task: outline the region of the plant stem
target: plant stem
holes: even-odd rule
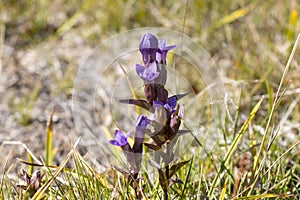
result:
[[[169,185],[170,175],[169,168],[170,170],[169,159],[166,164],[165,171],[166,183],[167,181],[166,186],[166,190],[164,192],[164,199],[167,200],[169,199],[168,191]],[[170,148],[170,144],[168,141],[166,144],[166,153],[168,158],[171,155],[172,151],[171,146]]]
[[[169,177],[170,179],[169,174],[169,165],[170,164],[166,165],[165,175],[166,179],[166,183],[167,181],[166,186],[166,190],[164,190],[164,199],[167,200],[169,199],[168,191],[170,190],[168,190],[169,186]]]

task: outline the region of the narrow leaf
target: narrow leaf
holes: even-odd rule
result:
[[[138,106],[147,110],[148,111],[152,112],[154,111],[150,109],[151,107],[151,106],[148,102],[144,100],[134,99],[126,99],[124,100],[119,100],[120,103],[131,104]]]
[[[159,177],[159,182],[165,194],[166,192],[167,194],[168,188],[168,182],[165,175],[164,171],[162,169],[158,169]]]
[[[231,13],[230,14],[225,16],[221,19],[215,24],[213,26],[215,29],[225,25],[233,22],[246,15],[254,8],[254,4],[251,4],[247,6],[236,10]]]
[[[246,130],[250,122],[251,122],[259,108],[264,98],[263,96],[258,103],[255,106],[251,112],[248,118],[244,123],[238,133],[235,137],[229,149],[226,154],[223,163],[222,161],[222,166],[218,173],[215,177],[213,181],[212,185],[209,192],[209,196],[211,196],[213,193],[219,179],[219,177],[223,170],[222,170],[229,161],[230,158],[232,154],[236,148],[243,134]]]
[[[160,149],[161,149],[161,147],[157,145],[148,143],[144,143],[144,145],[153,150],[156,151]]]
[[[256,199],[271,198],[277,198],[275,197],[283,198],[287,198],[291,196],[292,195],[276,194],[261,194],[257,195],[251,195],[243,197],[237,198],[234,199],[237,200],[245,200],[243,199],[247,200]]]
[[[180,94],[175,95],[169,98],[171,98],[175,96],[177,100],[179,100],[189,94],[189,91],[188,93]]]
[[[116,166],[113,166],[114,169],[118,171],[124,175],[127,175],[128,177],[129,173],[122,169]]]
[[[226,190],[228,179],[227,177],[226,179],[222,189],[220,198],[218,199],[220,200],[224,200],[225,198]]]
[[[45,162],[46,166],[50,166],[52,163],[52,148],[53,132],[53,112],[52,112],[49,117],[47,124],[46,131],[46,142],[45,147],[46,145],[46,155]]]
[[[188,161],[184,161],[176,164],[171,165],[173,166],[171,167],[169,173],[171,178],[178,170],[189,162],[190,162],[190,160],[186,160]]]

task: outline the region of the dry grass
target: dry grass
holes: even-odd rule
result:
[[[285,67],[293,45],[300,30],[299,10],[300,4],[295,0],[287,1],[233,1],[229,4],[224,1],[150,1],[120,0],[112,1],[104,0],[99,2],[94,0],[82,1],[75,0],[33,1],[24,0],[20,2],[12,1],[0,1],[0,144],[1,160],[7,161],[0,165],[0,174],[3,174],[4,186],[13,187],[20,171],[28,166],[16,161],[16,157],[27,160],[28,150],[37,157],[33,161],[40,161],[45,155],[45,136],[46,121],[54,110],[53,121],[53,165],[60,165],[78,136],[78,130],[74,129],[72,110],[72,89],[77,70],[94,47],[113,34],[123,31],[146,26],[160,26],[183,32],[193,38],[205,48],[215,62],[224,81],[227,93],[227,116],[223,130],[225,143],[233,140],[259,99],[264,96],[259,109],[240,140],[240,144],[230,157],[228,169],[219,171],[223,166],[220,160],[224,154],[223,147],[228,150],[229,145],[219,144],[220,148],[211,154],[204,160],[196,159],[191,167],[191,177],[187,177],[187,169],[179,175],[187,179],[186,194],[195,195],[200,192],[204,197],[210,191],[212,196],[222,198],[218,195],[222,193],[229,199],[235,181],[230,176],[238,158],[245,151],[260,155],[255,160],[255,173],[241,175],[240,186],[233,192],[241,195],[279,193],[288,194],[297,190],[289,187],[298,187],[298,196],[299,191],[300,161],[299,137],[300,125],[299,91],[300,85],[300,58],[297,52],[289,64],[289,72]],[[92,139],[88,141],[82,138],[76,150],[90,163],[94,162],[99,148]],[[115,124],[104,101],[105,108],[97,118],[107,134],[113,131]],[[189,76],[194,90],[200,97],[203,86],[202,80],[194,80],[193,72],[185,68],[177,68],[180,72]],[[114,184],[121,190],[123,185],[117,181],[106,185],[105,195],[120,193],[123,199],[126,192],[112,191]],[[218,187],[209,188],[217,174],[222,172],[228,175],[221,177]],[[98,122],[94,121],[90,124],[91,133],[98,131]],[[95,173],[100,176],[101,163],[95,162]],[[103,179],[99,178],[89,183],[96,188]],[[77,176],[71,173],[67,177],[72,185]],[[249,188],[248,180],[255,180],[258,184]],[[291,171],[286,170],[290,162],[294,163]],[[153,186],[147,185],[147,191],[154,191]],[[63,195],[62,191],[55,191],[51,194]],[[67,163],[68,168],[74,167],[74,163]],[[198,174],[202,175],[193,182],[194,176]],[[68,188],[69,194],[78,192]],[[115,177],[119,180],[116,174],[109,174]],[[87,145],[89,153],[85,153]],[[184,188],[178,187],[177,192]],[[111,78],[108,82],[115,80]]]

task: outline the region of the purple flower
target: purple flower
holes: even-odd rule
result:
[[[136,126],[137,127],[139,127],[145,129],[148,124],[148,118],[146,116],[140,115],[139,115],[137,119]]]
[[[128,143],[127,139],[129,135],[128,133],[125,137],[124,133],[118,130],[116,130],[114,135],[115,139],[114,140],[110,140],[109,143],[113,144],[111,145],[119,146],[121,147],[127,145],[125,144],[129,144]]]
[[[158,46],[159,50],[156,54],[156,61],[157,59],[158,63],[161,63],[166,64],[166,56],[168,51],[175,48],[176,46],[177,45],[166,46],[166,45],[164,40],[160,40],[158,43]]]
[[[157,65],[155,61],[151,63],[146,67],[145,67],[139,64],[136,64],[136,72],[138,75],[139,76],[146,82],[150,82],[152,81],[159,76],[159,72],[157,70]]]
[[[177,100],[176,96],[171,96],[173,97],[168,98],[165,105],[163,106],[171,112],[173,111],[176,106],[177,102]]]
[[[150,33],[145,33],[147,34],[144,34],[140,42],[139,49],[142,55],[143,59],[143,61],[145,64],[146,65],[156,60],[156,53],[158,50],[158,40],[155,36]]]
[[[139,115],[136,122],[135,136],[134,140],[133,151],[136,153],[142,153],[143,149],[142,148],[145,135],[146,128],[148,124],[148,118],[146,116],[140,115]]]
[[[174,112],[174,108],[175,108],[177,103],[177,99],[176,96],[173,96],[167,99],[165,104],[159,101],[153,101],[153,106],[155,109],[160,107],[162,106],[168,110],[169,110],[171,114]]]

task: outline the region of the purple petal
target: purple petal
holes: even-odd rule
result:
[[[165,46],[165,41],[163,40],[159,40],[158,43],[158,47],[159,49],[163,49],[166,45]]]
[[[126,136],[123,134],[124,133],[118,130],[116,130],[114,135],[115,139],[116,140],[110,140],[109,142],[114,145],[117,146],[123,146],[127,144],[128,142],[127,140],[128,136]]]
[[[161,51],[165,46],[165,41],[164,40],[160,40],[158,43],[158,46],[159,50],[156,54],[156,59],[158,62],[159,64],[162,60],[162,51]]]
[[[161,50],[164,51],[168,51],[172,49],[176,48],[176,45],[169,45],[171,46],[166,46]]]
[[[146,128],[146,127],[148,123],[148,118],[146,116],[140,115],[139,115],[137,119],[136,126],[137,127],[139,127]]]
[[[145,67],[139,64],[136,64],[136,72],[140,77],[140,73],[141,75],[145,69]]]
[[[143,35],[139,46],[140,52],[143,49],[148,49],[152,48],[153,49],[157,49],[158,45],[158,40],[155,36],[150,33],[147,33]]]
[[[176,96],[171,96],[173,97],[168,98],[166,102],[166,103],[172,110],[176,107],[177,101],[177,100]]]
[[[149,80],[147,81],[151,81],[153,80],[159,76],[159,72],[157,70],[157,66],[156,62],[153,62],[149,64],[149,65],[144,72],[144,75],[145,79]],[[146,70],[146,74],[145,72]]]
[[[110,140],[109,143],[115,146],[121,146],[118,141],[114,140]]]
[[[142,67],[144,66],[137,64],[136,67],[136,71],[139,76],[144,80],[149,82],[152,81],[159,76],[159,72],[157,70],[157,66],[155,61],[151,63],[146,67]]]
[[[145,33],[147,34],[144,34],[141,40],[139,47],[139,49],[142,55],[144,63],[147,64],[150,62],[154,61],[156,58],[156,53],[158,50],[158,42],[157,38],[153,35],[149,33]]]
[[[157,54],[156,53],[156,58],[159,63],[161,62],[165,64],[166,62],[166,60],[167,52],[172,49],[176,47],[176,45],[166,46],[165,42],[164,40],[160,40],[158,43],[158,46],[159,50]]]
[[[158,63],[161,63],[162,59],[161,53],[157,52],[156,55],[156,59]]]
[[[164,40],[160,40],[158,43],[158,47],[160,50],[161,51],[168,51],[172,49],[176,48],[176,45],[174,45],[166,46],[166,44]]]
[[[151,57],[150,53],[150,49],[142,49],[139,51],[141,51],[143,62],[146,64],[150,63],[150,59]]]

